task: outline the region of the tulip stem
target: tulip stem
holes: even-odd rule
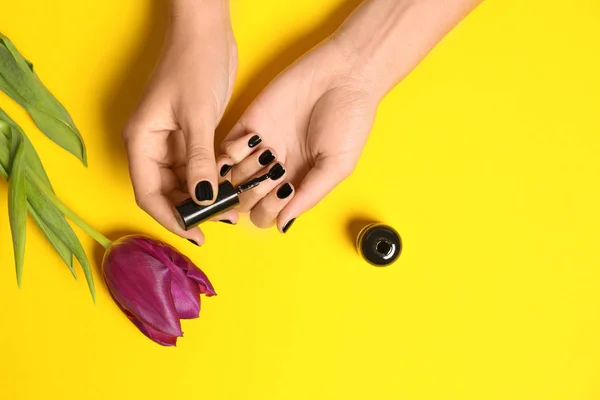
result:
[[[112,242],[105,236],[90,225],[64,204],[46,185],[35,173],[28,165],[26,170],[27,178],[39,189],[50,202],[54,205],[67,217],[89,235],[97,242],[105,248],[108,249]]]

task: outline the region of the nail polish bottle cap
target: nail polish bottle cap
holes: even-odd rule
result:
[[[392,227],[387,225],[374,223],[363,228],[359,234],[357,240],[357,250],[366,261],[375,266],[383,267],[391,264],[396,261],[402,251],[402,241],[397,231]]]
[[[179,224],[183,229],[188,230],[212,218],[217,215],[225,212],[235,207],[239,204],[239,198],[236,190],[230,181],[225,181],[219,184],[217,198],[213,204],[206,206],[198,205],[193,199],[189,199],[180,204],[175,207],[175,215]]]

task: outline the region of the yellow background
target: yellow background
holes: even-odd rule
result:
[[[141,335],[112,302],[98,271],[99,250],[88,236],[79,235],[94,263],[99,303],[93,305],[83,278],[75,281],[30,220],[23,289],[17,290],[6,208],[6,184],[0,184],[0,399],[388,399],[600,399],[600,3],[596,0],[491,0],[481,6],[444,40],[410,76],[384,100],[371,137],[355,174],[309,214],[301,216],[287,235],[254,229],[246,219],[238,226],[207,224],[207,244],[201,250],[163,230],[134,204],[119,132],[157,58],[168,20],[165,1],[126,0],[70,1],[3,0],[0,9],[0,28],[34,64],[38,74],[69,110],[85,138],[89,153],[88,170],[40,134],[24,112],[3,95],[0,105],[23,126],[39,151],[56,190],[68,205],[113,239],[128,232],[142,232],[163,239],[186,253],[210,276],[220,296],[203,300],[201,319],[183,322],[185,334],[176,348],[161,348]],[[257,93],[278,71],[333,30],[357,1],[331,0],[232,0],[232,17],[239,46],[240,70],[232,106],[218,135],[223,135]],[[380,270],[365,263],[354,252],[350,230],[360,221],[379,220],[398,228],[406,246],[399,263]]]

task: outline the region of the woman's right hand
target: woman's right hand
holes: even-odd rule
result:
[[[190,196],[198,203],[204,205],[212,203],[217,193],[218,180],[214,151],[214,132],[222,117],[232,93],[237,67],[237,49],[230,22],[228,0],[207,0],[199,2],[190,0],[173,0],[173,17],[164,52],[145,93],[123,131],[123,136],[127,149],[131,179],[138,205],[167,229],[198,244],[202,244],[205,238],[198,228],[186,231],[180,228],[174,216],[173,206]],[[222,220],[237,221],[237,212],[231,211],[218,217]]]

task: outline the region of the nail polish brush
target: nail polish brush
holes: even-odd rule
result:
[[[175,207],[175,216],[180,226],[186,231],[202,223],[239,205],[239,195],[256,187],[268,179],[277,179],[283,175],[284,169],[279,163],[273,166],[267,173],[252,179],[236,187],[229,181],[225,181],[219,184],[217,197],[214,203],[206,206],[198,205],[191,197]]]

